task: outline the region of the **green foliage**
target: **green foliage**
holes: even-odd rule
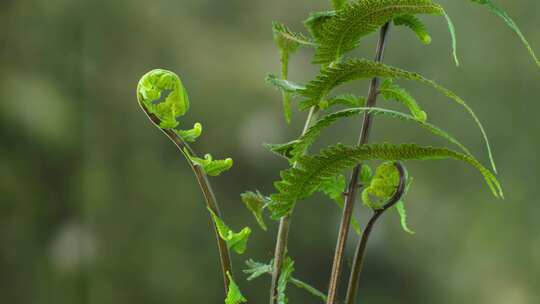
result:
[[[383,208],[386,203],[395,193],[400,181],[400,177],[399,172],[396,167],[395,162],[391,161],[392,162],[386,162],[377,167],[374,175],[369,184],[364,189],[362,193],[362,202],[368,207],[375,210]]]
[[[312,12],[309,16],[304,22],[304,24],[312,36],[313,38],[317,40],[321,38],[323,26],[336,15],[336,11],[323,11],[319,12]]]
[[[393,83],[392,79],[385,79],[379,88],[380,94],[387,100],[394,100],[400,102],[406,106],[414,117],[415,118],[423,122],[425,122],[427,118],[427,114],[421,108],[418,104],[416,100],[404,89]]]
[[[442,15],[444,11],[441,6],[435,4],[430,0],[359,0],[352,3],[345,5],[345,7],[337,12],[335,16],[325,23],[317,40],[320,45],[316,50],[314,62],[316,63],[327,64],[335,61],[339,61],[345,53],[354,49],[362,37],[374,31],[387,22],[397,17],[408,14],[427,14]]]
[[[247,299],[243,296],[238,286],[233,279],[230,273],[228,271],[227,274],[230,283],[229,283],[227,295],[225,299],[225,304],[237,304],[246,303]]]
[[[178,75],[173,72],[161,69],[155,69],[143,75],[138,84],[137,89],[137,95],[139,103],[147,112],[156,116],[160,121],[159,127],[166,129],[172,129],[177,127],[179,123],[176,118],[184,115],[189,110],[189,99],[186,91]],[[165,92],[169,92],[162,102],[160,100]]]
[[[299,84],[289,81],[285,79],[281,79],[274,75],[270,74],[266,77],[266,82],[271,85],[274,86],[284,92],[292,93],[297,94],[301,91],[305,89],[305,87]]]
[[[241,199],[248,209],[251,211],[260,227],[265,231],[268,229],[264,221],[263,216],[263,211],[266,205],[269,201],[269,198],[265,197],[259,191],[255,192],[249,191],[241,194]]]
[[[346,179],[344,175],[340,174],[325,180],[318,186],[320,187],[316,190],[323,193],[333,200],[337,204],[340,209],[344,209],[344,194],[343,192],[346,187]],[[351,223],[355,232],[359,235],[361,235],[362,231],[361,227],[357,219],[353,217],[351,220]]]
[[[428,32],[426,27],[420,19],[414,15],[402,15],[402,16],[395,17],[393,21],[396,26],[405,26],[411,29],[415,33],[422,43],[427,45],[431,43],[431,37]]]
[[[404,231],[410,234],[415,234],[415,232],[408,227],[407,219],[407,215],[404,201],[402,201],[402,200],[398,202],[395,207],[397,211],[400,218],[400,223]]]
[[[465,108],[473,118],[481,132],[484,139],[492,167],[496,173],[496,168],[488,138],[483,126],[473,110],[469,107],[467,103],[453,92],[443,87],[435,82],[424,77],[422,75],[386,65],[381,63],[363,59],[353,59],[322,70],[318,76],[306,85],[306,89],[301,91],[301,95],[309,99],[303,102],[303,108],[315,106],[328,95],[330,91],[341,84],[357,79],[363,79],[375,77],[401,79],[417,81],[425,84],[437,90]]]
[[[350,107],[360,107],[365,106],[366,102],[366,98],[353,95],[354,94],[343,94],[326,100],[321,102],[319,105],[320,108],[323,109],[329,108],[336,105],[342,105]]]
[[[302,44],[305,45],[314,46],[315,44],[301,33],[295,33],[281,23],[273,22],[273,28],[274,40],[280,51],[281,73],[281,79],[287,79],[288,75],[288,68],[290,56],[297,51],[298,47]],[[291,97],[288,91],[282,91],[283,99],[284,115],[287,122],[290,122],[291,118]]]
[[[202,125],[199,123],[195,123],[193,129],[187,130],[182,130],[174,129],[174,132],[181,138],[185,141],[188,142],[195,142],[195,141],[202,133]]]
[[[451,36],[452,46],[452,52],[453,56],[456,66],[459,66],[459,60],[457,54],[457,40],[455,27],[449,15],[448,15],[445,11],[444,16],[447,22],[448,28]]]
[[[273,263],[272,261],[268,264],[258,262],[251,260],[246,261],[247,269],[243,270],[244,273],[249,274],[249,277],[246,279],[249,281],[253,280],[265,274],[272,274],[273,268]],[[312,286],[292,276],[292,271],[288,277],[289,283],[290,283],[299,288],[304,290],[313,295],[319,298],[324,302],[326,302],[326,295]],[[289,270],[294,270],[291,266],[287,266]]]
[[[297,168],[291,168],[281,172],[281,181],[273,183],[278,192],[270,196],[272,201],[268,206],[274,218],[279,218],[292,212],[297,201],[307,197],[317,190],[324,181],[333,177],[345,169],[353,167],[359,163],[369,160],[425,160],[454,159],[463,161],[471,165],[481,173],[494,196],[499,198],[503,197],[502,188],[494,175],[471,156],[448,149],[420,146],[413,144],[392,145],[388,144],[375,144],[356,147],[349,147],[338,144],[322,151],[318,156],[304,156],[299,159]]]
[[[534,60],[538,67],[540,67],[540,61],[536,55],[530,44],[521,31],[515,22],[504,10],[497,6],[490,0],[470,0],[471,2],[486,6],[489,10],[504,20],[505,23],[516,33],[523,43]]]
[[[286,291],[287,285],[294,271],[294,262],[291,258],[287,256],[284,260],[282,265],[281,272],[278,282],[277,289],[278,296],[277,303],[280,304],[288,304],[288,299],[285,293]]]
[[[229,158],[222,160],[214,160],[210,154],[205,155],[204,159],[196,157],[191,155],[186,151],[185,152],[191,161],[196,165],[202,167],[206,174],[210,176],[219,176],[223,172],[229,170],[233,164],[233,159]]]
[[[456,139],[445,131],[431,124],[418,119],[406,114],[390,110],[373,107],[367,108],[353,108],[347,109],[326,115],[311,126],[306,133],[297,140],[285,144],[276,148],[277,150],[281,149],[282,153],[286,153],[293,161],[297,160],[302,156],[303,152],[311,146],[319,136],[321,131],[343,118],[350,117],[365,113],[369,113],[375,116],[382,115],[406,121],[410,121],[414,122],[419,126],[438,136],[443,138],[456,145],[463,150],[466,154],[470,154],[468,149]]]
[[[248,239],[251,233],[251,229],[248,227],[243,228],[240,232],[235,232],[230,229],[210,208],[207,208],[210,213],[218,231],[220,236],[226,243],[228,248],[233,250],[239,254],[243,254],[246,250]]]

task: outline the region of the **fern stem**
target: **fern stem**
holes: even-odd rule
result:
[[[387,210],[399,202],[405,192],[406,184],[405,171],[400,162],[396,162],[396,167],[398,170],[400,177],[400,181],[395,193],[383,207],[382,209],[375,210],[364,230],[362,234],[361,239],[356,248],[351,273],[349,279],[346,297],[345,304],[355,304],[357,293],[359,286],[358,282],[362,271],[365,258],[365,254],[369,237],[376,222],[382,215]]]
[[[346,244],[350,228],[350,224],[357,195],[358,189],[358,183],[361,163],[353,169],[346,192],[346,198],[343,211],[342,218],[340,223],[335,253],[329,284],[327,304],[334,304],[336,301],[337,291],[341,275]],[[376,52],[375,61],[381,62],[383,58],[387,38],[390,27],[389,22],[381,27]],[[359,146],[366,144],[369,140],[369,136],[372,124],[372,116],[368,111],[364,116],[362,127],[358,143]],[[379,79],[376,77],[371,80],[366,107],[375,107],[378,94]]]
[[[218,203],[207,176],[202,167],[192,162],[189,155],[197,157],[197,155],[189,145],[179,136],[173,131],[169,129],[163,129],[159,127],[160,119],[153,114],[148,112],[144,105],[140,104],[143,110],[151,121],[171,140],[185,157],[193,172],[196,178],[208,208],[219,217],[222,217]],[[232,267],[229,250],[226,243],[220,236],[215,223],[211,218],[214,229],[223,277],[225,290],[225,294],[227,294],[230,281],[227,273],[232,274]],[[186,149],[189,154],[186,154]]]
[[[277,288],[283,262],[287,246],[291,220],[290,215],[286,215],[280,219],[279,228],[277,236],[274,257],[273,269],[271,282],[270,297],[270,304],[276,304],[278,300],[278,292]],[[317,114],[317,110],[315,106],[310,109],[310,110],[303,128],[302,135],[305,135],[311,124],[316,118]],[[292,166],[296,168],[296,163]]]

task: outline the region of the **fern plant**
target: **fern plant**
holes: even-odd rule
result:
[[[407,233],[414,233],[407,225],[406,205],[404,199],[413,181],[405,167],[405,162],[416,160],[435,160],[452,159],[468,164],[479,173],[494,198],[504,198],[502,187],[496,177],[497,171],[491,147],[484,127],[468,103],[452,91],[418,73],[386,65],[382,61],[391,26],[402,26],[411,30],[423,44],[429,44],[432,38],[421,19],[423,15],[443,16],[449,28],[453,58],[458,65],[456,32],[452,21],[441,5],[431,0],[331,0],[332,9],[311,13],[304,22],[307,33],[297,32],[278,22],[272,23],[273,37],[280,54],[280,75],[268,75],[266,82],[281,91],[285,120],[291,122],[293,101],[300,110],[308,111],[305,126],[299,137],[283,144],[266,144],[269,150],[283,158],[291,166],[280,173],[281,179],[274,183],[275,193],[267,195],[255,190],[242,193],[240,198],[263,231],[267,231],[267,217],[279,223],[274,255],[261,263],[248,258],[244,271],[249,281],[267,274],[271,277],[270,304],[288,304],[287,291],[289,283],[310,293],[321,301],[330,304],[339,302],[337,291],[341,280],[345,247],[351,226],[359,238],[344,300],[346,304],[355,304],[366,249],[370,234],[379,218],[388,210],[393,209],[399,214],[401,226]],[[208,154],[201,159],[190,146],[202,134],[202,126],[199,122],[190,129],[180,129],[181,118],[189,109],[189,97],[180,79],[175,73],[165,70],[153,70],[142,77],[137,88],[137,95],[140,106],[150,119],[177,147],[193,171],[206,203],[206,208],[213,222],[225,286],[225,304],[245,303],[230,262],[229,249],[240,255],[246,253],[248,238],[253,231],[248,227],[235,231],[227,224],[220,211],[208,177],[217,176],[233,167],[233,159],[215,160]],[[297,204],[308,199],[316,192],[323,192],[343,210],[327,292],[323,292],[293,276],[295,261],[287,252],[290,223]],[[419,101],[397,83],[404,80],[411,81],[429,86],[466,110],[478,127],[485,145],[490,166],[486,167],[456,138],[433,123]],[[369,143],[370,131],[375,119],[384,116],[414,125],[447,141],[450,146],[434,147],[408,143]],[[357,145],[347,146],[338,142],[317,152],[309,152],[323,131],[331,125],[346,118],[353,118],[363,115]],[[301,84],[288,79],[290,57],[302,47],[313,49],[313,64],[320,65],[320,71],[311,81]],[[520,38],[535,62],[540,68],[540,63],[530,45],[516,24],[505,11],[489,0],[469,0],[474,4],[482,5],[501,18]],[[379,29],[379,38],[374,60],[347,57],[349,52],[363,46],[362,39]],[[334,90],[343,84],[366,79],[371,81],[366,97],[350,94],[334,95]],[[353,216],[353,209],[361,206],[372,211],[372,216],[364,227]],[[387,101],[396,102],[403,106],[405,113],[385,108]],[[377,105],[378,97],[382,98],[381,106]],[[344,176],[347,171],[351,172],[349,177]]]

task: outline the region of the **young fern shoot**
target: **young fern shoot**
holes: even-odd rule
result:
[[[264,216],[279,222],[274,253],[265,263],[246,260],[247,281],[270,274],[270,304],[288,304],[287,288],[290,284],[306,291],[325,304],[355,304],[369,238],[378,220],[387,210],[394,209],[399,216],[401,227],[409,234],[415,233],[408,227],[405,197],[413,181],[405,167],[406,162],[416,160],[457,160],[469,165],[477,171],[494,197],[502,199],[504,194],[496,175],[497,171],[492,150],[485,128],[471,106],[454,92],[420,74],[382,63],[392,26],[408,28],[424,45],[429,45],[432,38],[421,19],[422,15],[438,16],[446,21],[449,29],[454,60],[458,66],[456,30],[447,13],[441,5],[431,0],[331,0],[332,10],[311,13],[304,23],[309,34],[297,32],[278,22],[272,23],[273,37],[280,54],[280,76],[269,75],[265,82],[281,91],[285,120],[288,124],[293,118],[292,106],[296,104],[301,111],[308,111],[303,130],[298,138],[282,144],[266,144],[267,149],[287,160],[289,167],[280,172],[280,179],[274,183],[275,192],[267,196],[258,191],[249,191],[241,194],[241,200],[254,217],[261,230],[267,231],[269,226]],[[154,70],[142,76],[137,89],[139,105],[150,119],[177,147],[194,173],[206,202],[206,207],[212,220],[217,241],[226,293],[225,304],[241,304],[247,301],[234,279],[229,250],[242,255],[247,251],[247,242],[252,230],[247,226],[236,233],[223,219],[208,176],[217,176],[232,167],[233,159],[215,160],[208,154],[200,158],[190,146],[202,134],[202,124],[196,123],[192,129],[181,130],[179,117],[185,115],[189,108],[188,95],[178,75],[166,70]],[[316,192],[322,192],[342,209],[327,295],[315,287],[293,276],[297,263],[287,252],[291,217],[295,211],[298,203],[308,199]],[[429,120],[431,116],[422,108],[422,99],[418,100],[397,83],[404,80],[420,83],[434,89],[465,110],[476,124],[482,136],[490,166],[486,166],[458,139]],[[425,146],[412,143],[389,143],[382,141],[370,143],[370,135],[375,119],[385,117],[414,125],[444,140],[455,148]],[[327,128],[346,118],[353,118],[363,115],[356,145],[348,146],[337,142],[314,153],[309,153]],[[289,80],[289,63],[291,58],[301,47],[314,51],[312,63],[321,67],[313,79],[304,84]],[[344,299],[340,299],[338,292],[342,276],[346,244],[351,226],[359,237]],[[489,0],[467,0],[485,7],[499,17],[518,35],[539,67],[540,63],[528,41],[508,14]],[[360,46],[363,38],[379,30],[379,36],[374,60],[348,57],[349,53]],[[349,94],[333,95],[334,89],[357,80],[369,80],[369,87],[366,97]],[[353,216],[354,209],[361,207],[371,211],[371,216],[364,227]],[[384,108],[390,101],[406,109],[401,111]],[[348,180],[344,175],[350,172]]]

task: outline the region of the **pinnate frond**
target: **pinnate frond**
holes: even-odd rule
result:
[[[397,17],[408,14],[427,14],[442,15],[444,11],[442,7],[430,0],[358,0],[345,5],[343,9],[337,11],[336,16],[332,18],[324,24],[321,34],[317,41],[320,45],[316,51],[314,62],[317,63],[326,64],[340,60],[343,54],[354,49],[357,45],[360,38],[374,31],[387,22]]]
[[[455,102],[464,107],[474,120],[481,132],[485,142],[491,164],[496,173],[496,168],[488,138],[484,128],[482,124],[470,106],[461,98],[453,92],[433,81],[428,79],[417,73],[414,73],[373,61],[364,59],[352,59],[323,69],[317,77],[306,85],[306,89],[301,91],[301,95],[309,99],[302,101],[301,108],[307,108],[316,105],[322,100],[324,100],[331,90],[344,83],[358,79],[369,79],[375,77],[401,79],[410,80],[420,82],[437,90]]]
[[[414,15],[407,14],[409,15],[404,15],[394,18],[393,22],[397,26],[405,26],[411,29],[415,33],[422,43],[427,45],[431,43],[431,37],[428,32],[426,27],[422,21]]]
[[[298,161],[299,166],[282,171],[280,181],[274,183],[277,193],[271,195],[272,203],[268,206],[273,218],[279,218],[290,213],[294,209],[296,202],[309,196],[319,188],[320,184],[347,169],[351,168],[364,161],[371,160],[429,160],[454,159],[463,161],[471,165],[481,173],[494,196],[499,198],[503,197],[502,189],[495,176],[475,159],[469,155],[461,153],[445,148],[439,148],[409,144],[396,145],[388,144],[374,144],[357,147],[350,147],[339,144],[322,151],[318,156],[303,156]]]

